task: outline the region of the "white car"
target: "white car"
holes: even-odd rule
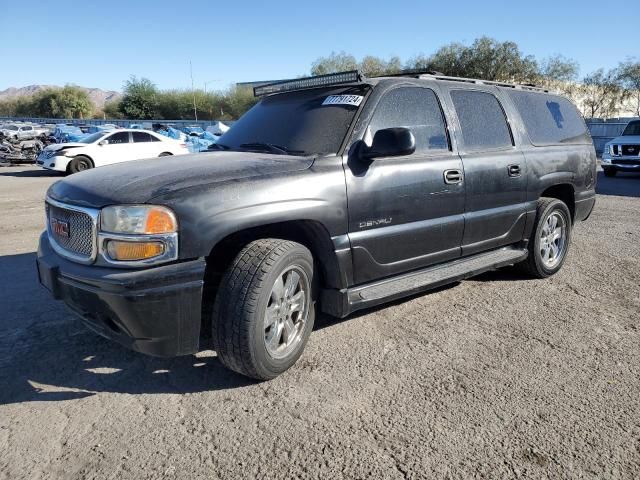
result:
[[[122,129],[117,131],[97,132],[90,135],[77,142],[48,145],[38,157],[37,164],[46,169],[69,173],[74,173],[92,168],[139,159],[184,154],[190,153],[185,143],[166,137],[151,131],[130,129]]]

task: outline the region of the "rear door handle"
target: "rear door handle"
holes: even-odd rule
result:
[[[508,170],[508,175],[511,177],[518,177],[522,174],[521,173],[520,165],[514,164],[510,165],[509,164],[507,168]]]
[[[458,184],[462,183],[463,178],[462,171],[457,169],[453,169],[449,170],[445,170],[444,173],[444,182],[447,184]]]

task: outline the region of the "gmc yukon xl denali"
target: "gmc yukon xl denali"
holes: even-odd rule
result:
[[[246,376],[269,380],[291,367],[302,354],[318,311],[341,318],[359,310],[505,266],[516,265],[538,279],[555,274],[563,265],[569,248],[573,224],[589,217],[595,202],[596,155],[585,124],[574,106],[565,98],[538,88],[412,72],[390,77],[367,78],[355,71],[270,84],[254,89],[261,100],[222,136],[213,152],[132,162],[79,173],[53,184],[46,195],[47,230],[41,235],[37,262],[40,282],[97,332],[139,352],[159,356],[187,355],[211,345],[224,365]]]

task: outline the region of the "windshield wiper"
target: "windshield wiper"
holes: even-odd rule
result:
[[[301,150],[292,150],[282,146],[274,144],[269,143],[257,142],[251,142],[242,144],[238,147],[249,150],[254,150],[263,151],[269,153],[291,155],[303,155],[306,153]]]

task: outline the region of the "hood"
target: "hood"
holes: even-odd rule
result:
[[[608,141],[607,144],[620,144],[624,145],[633,144],[640,144],[640,136],[636,135],[628,135],[624,136],[621,136],[617,137],[612,140]]]
[[[52,185],[46,194],[55,200],[76,205],[97,208],[120,203],[145,203],[156,197],[194,186],[207,185],[252,177],[277,174],[307,169],[313,162],[313,157],[305,157],[245,152],[208,152],[198,154],[173,156],[125,162],[119,164],[93,169],[72,175]]]
[[[68,148],[85,147],[89,145],[84,143],[71,142],[67,142],[69,143],[52,144],[45,147],[44,150],[51,151],[57,151],[66,148]]]

